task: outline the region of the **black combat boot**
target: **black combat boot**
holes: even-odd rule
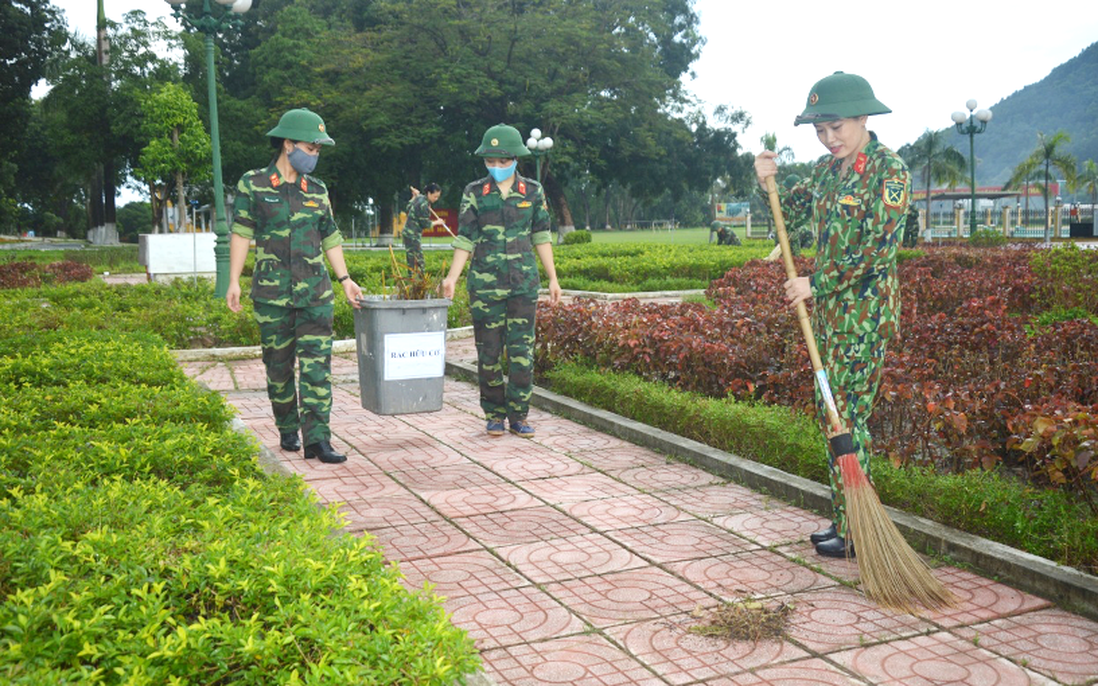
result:
[[[335,452],[329,441],[325,440],[305,446],[304,456],[306,459],[317,458],[322,462],[334,464],[343,462],[347,459],[345,455]]]
[[[855,552],[853,544],[849,543],[841,536],[836,537],[823,541],[815,546],[817,553],[822,556],[836,558],[855,558]]]
[[[838,536],[836,524],[833,522],[828,528],[817,532],[810,535],[810,540],[814,545],[829,540]]]
[[[297,431],[293,432],[280,432],[280,446],[283,450],[290,451],[298,451],[302,448]]]

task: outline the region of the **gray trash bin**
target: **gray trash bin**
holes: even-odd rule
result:
[[[438,411],[442,408],[445,362],[445,340],[449,299],[398,300],[383,296],[366,296],[360,301],[361,309],[354,310],[354,317],[362,407],[376,414],[387,415]]]

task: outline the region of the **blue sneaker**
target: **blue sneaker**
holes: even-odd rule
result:
[[[535,434],[535,429],[524,420],[512,420],[510,423],[510,433],[523,438],[533,438]]]
[[[505,433],[504,422],[501,420],[489,419],[487,422],[487,433],[491,436],[501,436]]]

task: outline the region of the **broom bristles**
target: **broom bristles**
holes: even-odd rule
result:
[[[915,614],[917,603],[931,610],[955,606],[956,598],[932,573],[930,569],[908,544],[889,517],[854,454],[846,454],[837,458],[842,477],[849,535],[854,548],[865,595],[885,608]]]

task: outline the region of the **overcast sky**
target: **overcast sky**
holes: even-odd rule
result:
[[[1047,5],[929,0],[918,2],[847,0],[841,2],[694,0],[706,44],[686,86],[709,107],[723,103],[747,111],[753,123],[741,137],[742,146],[753,153],[761,149],[759,138],[768,131],[776,134],[780,145],[791,147],[799,161],[811,161],[824,151],[810,126],[793,127],[793,119],[802,110],[813,82],[838,70],[858,74],[869,80],[878,98],[894,112],[869,120],[883,142],[894,149],[914,140],[927,128],[936,129],[951,125],[950,115],[972,98],[988,109],[1014,92],[1045,77],[1052,70],[1098,40],[1098,14],[1093,0],[1058,0]],[[66,13],[69,26],[90,37],[95,36],[96,0],[51,0]],[[170,16],[170,6],[161,0],[104,0],[107,17],[119,22],[126,11],[143,8],[150,17]]]

